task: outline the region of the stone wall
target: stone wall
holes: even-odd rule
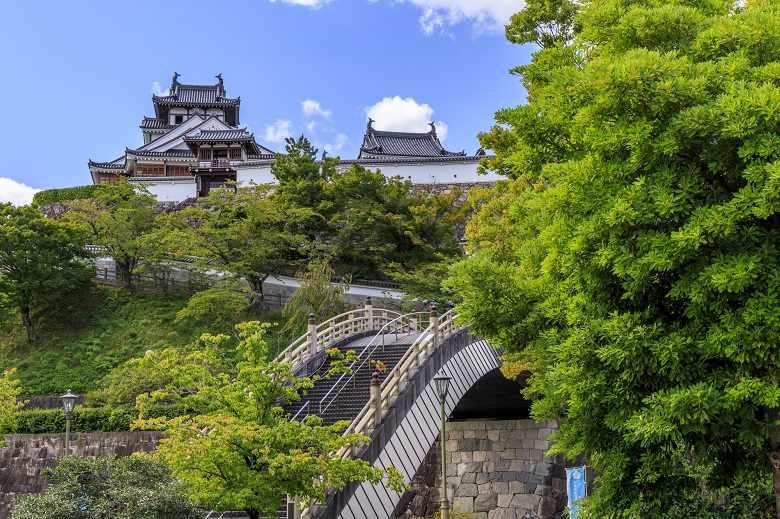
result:
[[[40,492],[50,484],[40,475],[41,469],[54,467],[63,456],[65,435],[59,435],[16,435],[6,436],[8,446],[0,449],[0,519],[9,519],[12,503],[20,497]],[[152,452],[162,436],[162,432],[150,431],[141,432],[111,433],[77,433],[71,435],[71,450],[74,455],[85,457],[114,456],[124,456],[136,452]]]
[[[451,422],[447,424],[446,445],[448,494],[451,507],[456,511],[472,513],[473,519],[551,519],[561,517],[566,504],[565,468],[561,460],[549,458],[544,454],[550,445],[547,439],[557,427],[554,423],[537,423],[532,420],[506,420]],[[437,452],[440,446],[436,441],[412,482],[412,490],[404,494],[393,516],[399,519],[414,519],[434,516],[439,507],[440,469]],[[431,471],[435,474],[435,488],[431,488]]]

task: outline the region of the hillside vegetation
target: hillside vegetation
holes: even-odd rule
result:
[[[29,344],[22,323],[13,324],[5,331],[0,332],[0,371],[17,367],[16,377],[20,380],[23,395],[60,395],[70,389],[76,393],[83,394],[98,387],[99,380],[120,364],[147,351],[191,343],[203,333],[231,333],[226,325],[203,316],[180,323],[175,322],[177,313],[187,305],[189,297],[178,295],[130,291],[125,289],[95,286],[90,291],[79,310],[68,316],[49,316],[41,329],[39,341]],[[279,315],[248,313],[244,316],[236,316],[237,320],[256,319],[279,321]],[[268,339],[275,349],[276,333],[270,333]]]

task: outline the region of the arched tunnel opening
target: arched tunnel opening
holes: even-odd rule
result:
[[[508,380],[497,368],[483,375],[465,394],[450,415],[449,420],[454,421],[476,420],[480,419],[485,420],[494,419],[498,420],[515,419],[528,419],[531,402],[525,399],[520,392],[525,386],[526,376],[521,375],[518,380]]]

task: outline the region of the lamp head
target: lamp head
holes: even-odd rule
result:
[[[77,399],[77,395],[72,394],[70,389],[66,394],[60,397],[62,401],[64,411],[68,417],[70,416],[73,411]]]
[[[452,378],[445,373],[441,372],[434,377],[434,380],[437,394],[442,403],[446,397],[448,393],[449,385]]]

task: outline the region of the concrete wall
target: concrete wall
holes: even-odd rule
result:
[[[474,519],[551,519],[560,517],[566,503],[565,469],[560,460],[548,458],[544,454],[550,445],[547,439],[555,430],[556,423],[537,423],[532,420],[508,420],[448,422],[446,440],[448,496],[451,508],[460,511],[473,513]],[[435,451],[440,445],[437,440],[412,482],[412,490],[404,495],[392,518],[413,519],[432,516],[439,508],[441,478],[440,457]],[[435,476],[435,488],[431,488],[432,472]]]
[[[40,475],[41,469],[54,467],[63,456],[65,435],[59,435],[18,435],[6,436],[8,446],[0,449],[0,519],[9,519],[13,502],[18,498],[43,491],[49,483]],[[71,435],[71,450],[74,455],[85,457],[114,456],[125,456],[135,452],[152,452],[162,436],[162,432],[150,431],[141,432],[111,433],[79,433]]]

